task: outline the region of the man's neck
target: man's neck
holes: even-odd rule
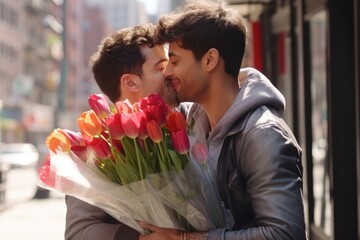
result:
[[[211,85],[207,95],[205,97],[200,103],[203,107],[209,119],[211,129],[213,129],[225,114],[232,104],[238,93],[239,89],[238,82],[235,80],[229,78],[227,79],[221,79],[224,81],[213,81],[212,85]]]

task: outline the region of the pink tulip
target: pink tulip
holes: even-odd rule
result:
[[[129,114],[134,112],[134,108],[133,106],[128,99],[125,100],[116,102],[115,105],[115,107],[118,113],[123,114]]]
[[[70,143],[71,147],[76,146],[86,146],[85,141],[82,134],[80,132],[76,132],[69,130],[65,129],[64,128],[63,133],[68,139]]]
[[[147,129],[149,136],[152,141],[156,143],[160,143],[161,142],[163,137],[161,128],[159,126],[154,120],[150,120],[147,124]]]
[[[145,114],[142,112],[134,112],[136,113],[128,114],[123,114],[121,117],[122,126],[124,131],[124,134],[129,137],[135,139],[136,137],[140,137],[145,138],[147,135],[146,124],[147,120]]]
[[[117,114],[109,115],[106,119],[106,124],[108,128],[109,132],[110,135],[112,139],[120,140],[123,138],[124,134],[124,132],[121,121],[121,116],[119,113],[115,113]]]
[[[55,186],[55,173],[51,171],[51,162],[49,153],[46,157],[45,161],[42,166],[39,170],[38,175],[39,178],[46,186],[53,187]]]
[[[106,97],[102,94],[93,94],[88,98],[88,102],[91,109],[95,112],[99,119],[103,120],[104,119],[109,115],[111,114],[111,109]]]
[[[191,153],[195,160],[201,164],[205,164],[207,162],[208,154],[207,148],[205,144],[204,144],[196,143],[198,144],[194,144],[192,147]]]
[[[173,145],[175,151],[179,153],[180,154],[185,154],[189,151],[189,147],[190,145],[188,136],[185,130],[181,130],[176,132],[171,132],[172,145]]]

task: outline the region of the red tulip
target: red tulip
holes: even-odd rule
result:
[[[185,117],[181,112],[177,111],[174,111],[169,113],[168,118],[165,125],[167,129],[171,132],[176,132],[180,130],[186,130],[187,128],[187,123]]]
[[[121,121],[121,115],[118,113],[111,115],[106,118],[106,124],[108,128],[109,133],[112,139],[120,140],[123,138],[124,134],[124,132]]]
[[[189,147],[190,145],[188,136],[185,130],[181,130],[176,132],[171,132],[172,145],[173,145],[175,151],[179,153],[180,154],[185,154],[189,151]]]
[[[102,160],[110,158],[112,155],[110,146],[108,142],[102,138],[94,138],[94,139],[89,145],[91,149],[94,153],[96,157]]]
[[[109,115],[111,114],[111,109],[106,97],[102,94],[93,94],[88,98],[88,102],[91,109],[95,112],[99,119],[104,119]]]
[[[169,109],[159,94],[152,94],[147,97],[139,100],[139,108],[145,112],[149,120],[154,120],[159,124],[157,125],[162,126],[166,121],[167,116]]]
[[[71,147],[71,149],[72,153],[78,157],[80,159],[85,162],[87,161],[88,157],[88,146],[75,146]]]
[[[153,106],[166,105],[165,101],[162,98],[159,93],[153,93],[155,94],[151,94],[147,97],[140,99],[139,102],[140,108],[143,109],[147,108],[147,106]]]
[[[120,153],[124,153],[124,147],[121,141],[119,140],[113,139],[112,142],[112,146],[116,151]]]
[[[167,118],[168,110],[164,106],[158,105],[160,106],[148,106],[147,110],[145,110],[149,119],[151,120],[155,120],[159,126],[163,126],[165,123]]]
[[[90,111],[83,112],[79,117],[77,121],[81,132],[86,135],[94,137],[99,135],[102,131],[103,129],[102,124],[100,120],[97,116],[93,110],[88,110]]]
[[[160,143],[162,140],[163,136],[161,128],[159,126],[154,120],[150,120],[147,124],[147,129],[149,136],[152,141],[156,143]]]

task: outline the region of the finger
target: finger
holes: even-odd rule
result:
[[[153,225],[143,221],[140,221],[139,223],[143,228],[148,229],[153,232],[156,230],[156,226]]]
[[[138,239],[139,240],[147,240],[148,239],[148,235],[140,235]]]

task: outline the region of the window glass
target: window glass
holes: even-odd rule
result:
[[[329,193],[330,192],[329,188],[330,184],[329,177],[328,140],[328,122],[326,86],[326,14],[324,10],[311,17],[310,22],[311,64],[311,89],[312,111],[312,135],[313,141],[312,146],[314,193],[314,222],[316,226],[323,230],[324,233],[329,236],[331,235],[331,224],[330,220],[331,216],[331,209]]]

